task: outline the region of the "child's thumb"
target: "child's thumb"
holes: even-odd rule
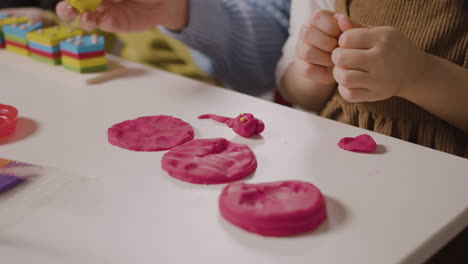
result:
[[[334,17],[337,21],[340,28],[342,32],[355,28],[367,28],[367,26],[363,25],[361,25],[353,21],[352,21],[350,17],[344,14],[334,14]]]

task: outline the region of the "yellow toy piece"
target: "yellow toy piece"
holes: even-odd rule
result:
[[[88,12],[96,11],[97,9],[100,5],[102,1],[103,0],[66,0],[66,2],[76,9],[81,13]]]
[[[11,16],[3,19],[0,19],[0,30],[3,25],[15,24],[26,23],[28,22],[28,19],[25,17]]]
[[[106,57],[103,56],[101,57],[86,59],[79,60],[67,56],[63,56],[62,59],[62,64],[70,66],[74,68],[89,68],[103,65],[107,63]]]
[[[54,27],[50,27],[32,32],[28,33],[27,36],[28,41],[34,42],[48,46],[54,46],[59,45],[62,40],[78,35],[84,34],[84,31],[78,29],[74,29],[62,26],[56,26]]]

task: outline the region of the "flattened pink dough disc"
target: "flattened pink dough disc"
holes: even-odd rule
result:
[[[192,127],[187,123],[180,119],[169,116],[162,115],[158,116],[152,116],[142,117],[132,120],[128,120],[117,124],[108,129],[108,140],[110,144],[123,148],[136,151],[158,151],[167,150],[191,140],[194,138],[194,132]]]
[[[236,181],[250,175],[256,170],[257,162],[254,154],[247,145],[234,143],[222,138],[217,138],[213,139],[204,139],[194,140],[172,149],[163,156],[162,161],[162,168],[171,176],[180,180],[193,183],[206,184],[218,184]]]
[[[318,188],[309,183],[298,181],[281,181],[283,182],[262,183],[258,184],[234,183],[227,185],[223,190],[219,198],[219,209],[223,217],[231,223],[249,232],[256,233],[265,236],[290,236],[306,232],[313,230],[317,227],[326,219],[327,215],[324,197]]]
[[[354,138],[348,137],[346,137],[340,140],[338,144],[339,147],[346,150],[356,152],[361,152],[370,153],[375,152],[377,148],[377,144],[376,143],[372,137],[366,134],[364,134]]]

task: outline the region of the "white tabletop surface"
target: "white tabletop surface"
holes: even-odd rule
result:
[[[121,62],[130,68],[130,75],[97,85],[88,86],[16,65],[3,57],[0,50],[0,102],[17,106],[21,116],[18,134],[8,141],[0,141],[0,157],[53,167],[74,175],[88,179],[69,192],[61,193],[46,203],[41,203],[28,214],[0,233],[0,263],[33,263],[37,264],[90,263],[211,263],[216,264],[265,263],[417,263],[427,258],[468,224],[468,160],[464,159],[342,124],[255,98],[229,91],[129,62]],[[301,236],[288,238],[266,238],[245,232],[224,221],[217,210],[217,198],[224,185],[204,186],[185,183],[171,178],[161,169],[160,162],[163,152],[141,153],[124,150],[108,144],[106,131],[113,124],[136,117],[161,114],[179,117],[193,125],[197,138],[222,137],[249,145],[256,154],[259,166],[254,175],[246,180],[251,183],[298,179],[314,183],[326,195],[329,218],[318,230]],[[223,125],[209,120],[198,120],[197,115],[208,113],[234,116],[242,112],[251,112],[267,124],[261,139],[243,139]],[[336,145],[341,137],[370,133],[380,145],[378,154],[359,154],[341,150]]]

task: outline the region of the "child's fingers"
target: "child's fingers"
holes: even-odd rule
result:
[[[370,83],[370,78],[369,74],[358,70],[350,70],[339,67],[334,67],[333,70],[333,76],[337,83],[345,87],[358,87],[365,88],[369,87]]]
[[[369,66],[373,64],[372,58],[368,50],[352,49],[345,49],[339,47],[334,50],[331,55],[331,59],[334,65],[342,68],[349,69],[358,70],[366,72],[370,71]]]
[[[313,25],[329,36],[332,37],[336,38],[342,33],[337,22],[333,17],[333,13],[331,11],[323,10],[316,10],[312,15],[309,22],[312,26]]]
[[[81,28],[82,28],[87,31],[91,31],[97,28],[98,24],[98,18],[96,13],[90,12],[86,12],[81,16],[80,23]]]
[[[358,28],[356,29],[352,29],[345,32],[341,35],[338,41],[338,45],[343,48],[352,49],[369,49],[375,46],[377,42],[378,34],[376,34],[375,30],[367,28]]]
[[[308,45],[304,43],[304,45],[300,45],[297,50],[296,54],[298,59],[301,59],[309,63],[330,67],[334,65],[331,59],[331,54],[312,46]]]
[[[369,90],[364,88],[348,88],[342,85],[338,85],[338,90],[340,94],[343,98],[349,102],[353,103],[364,102],[370,101],[370,94],[371,94]]]
[[[332,71],[332,67],[326,67],[308,63],[302,60],[295,60],[294,65],[294,66],[299,74],[305,78],[308,79],[317,81],[321,83],[334,83],[335,81],[333,77]]]
[[[324,33],[314,26],[310,26],[305,28],[303,37],[305,42],[312,46],[314,46],[320,49],[328,52],[332,52],[338,45],[338,43],[336,39],[329,36]]]
[[[79,12],[71,6],[66,2],[64,1],[62,1],[58,3],[56,7],[56,12],[60,19],[67,21],[73,19],[79,15]]]
[[[334,14],[333,16],[337,22],[338,25],[341,31],[344,32],[351,29],[356,28],[365,28],[368,26],[362,25],[361,25],[353,21],[352,21],[350,17],[344,14],[341,14],[337,13],[339,14]]]

